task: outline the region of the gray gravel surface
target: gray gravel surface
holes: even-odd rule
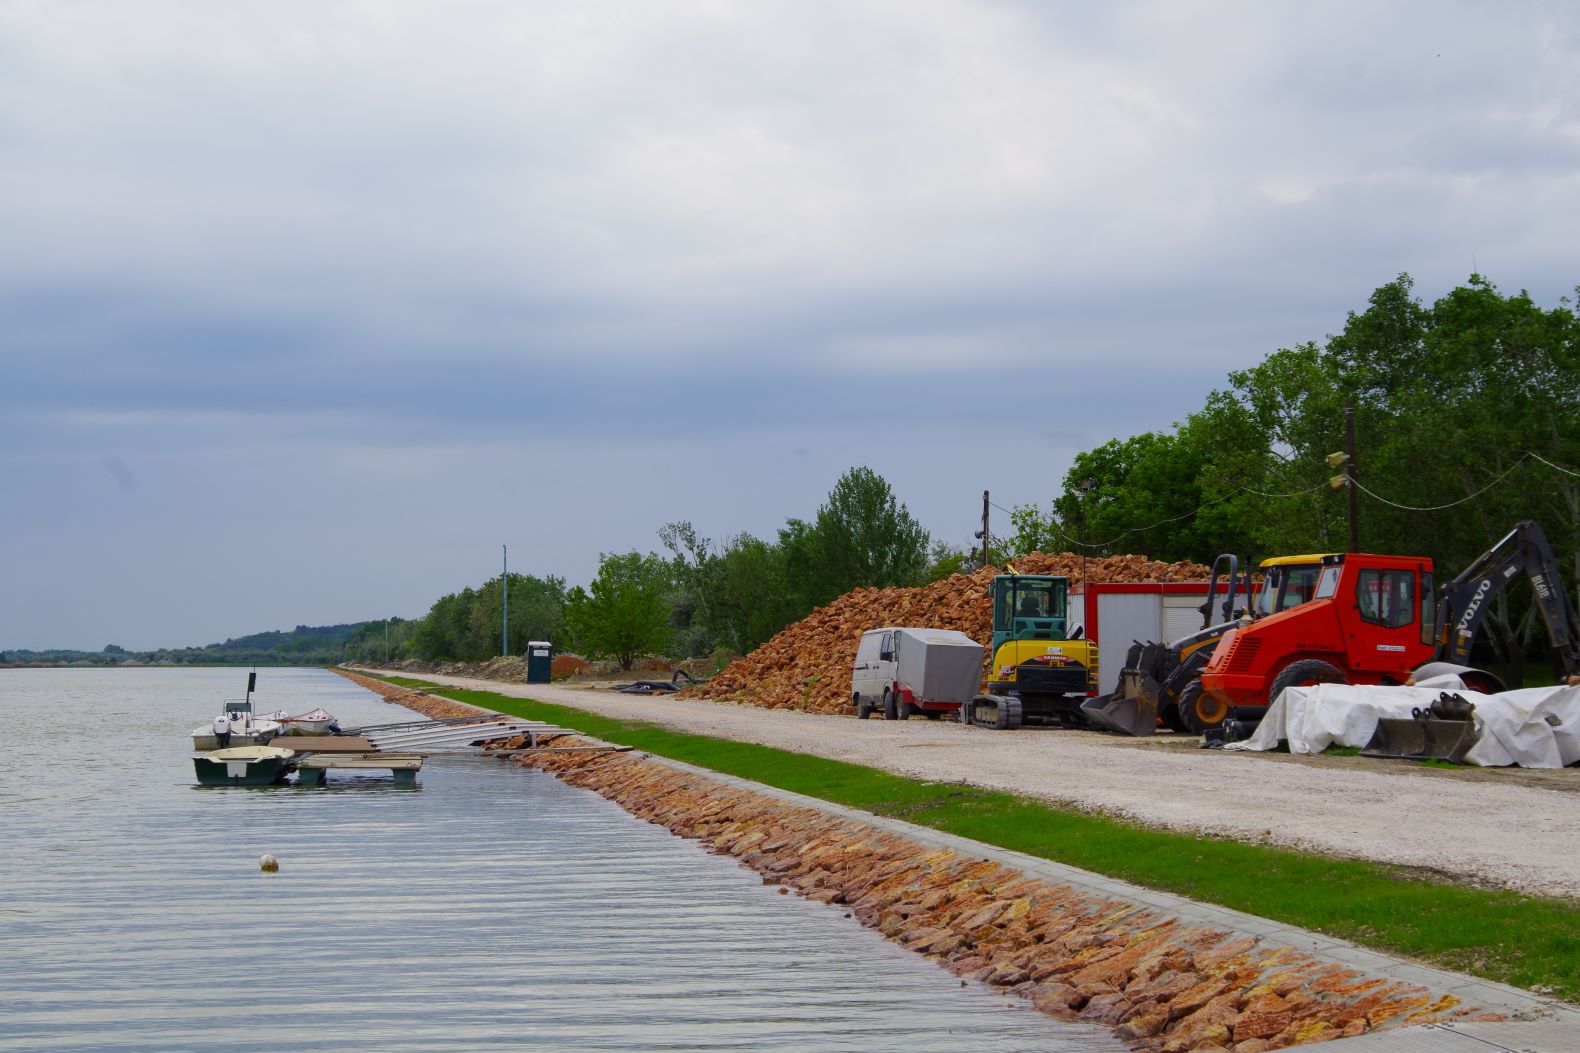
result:
[[[1284,763],[1260,755],[1189,749],[1146,749],[1096,733],[1033,729],[998,733],[945,721],[860,721],[843,717],[553,685],[520,685],[452,676],[422,675],[423,680],[578,707],[604,716],[644,720],[671,729],[751,742],[880,768],[904,775],[1004,789],[1135,819],[1156,826],[1427,869],[1480,884],[1555,896],[1580,897],[1580,795],[1544,788],[1444,778],[1377,761],[1375,769],[1357,770],[1354,766]]]

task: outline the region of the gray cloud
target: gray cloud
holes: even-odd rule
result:
[[[1577,20],[1564,5],[1041,4],[1031,2],[432,4],[89,2],[0,8],[0,476],[0,543],[27,555],[18,585],[45,599],[0,613],[0,646],[187,644],[294,622],[417,613],[436,595],[487,576],[501,541],[530,568],[585,579],[599,551],[653,546],[659,523],[686,515],[715,537],[809,514],[844,467],[871,463],[938,535],[967,540],[985,487],[1004,505],[1049,498],[1079,448],[1178,421],[1231,369],[1336,329],[1376,286],[1407,270],[1432,297],[1479,269],[1548,303],[1574,286]],[[89,574],[106,599],[86,613],[71,597]]]

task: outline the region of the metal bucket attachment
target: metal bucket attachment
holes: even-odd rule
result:
[[[1121,672],[1120,682],[1115,693],[1086,700],[1081,706],[1082,713],[1088,721],[1099,728],[1139,737],[1151,736],[1156,732],[1159,687],[1155,679],[1139,669],[1127,668]]]
[[[1412,759],[1436,759],[1463,764],[1465,756],[1479,740],[1480,734],[1474,719],[1474,705],[1457,695],[1446,693],[1429,707],[1414,709],[1412,718],[1381,718],[1371,739],[1360,753],[1365,756]]]

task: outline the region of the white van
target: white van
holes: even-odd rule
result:
[[[859,642],[853,666],[851,695],[856,715],[864,720],[875,710],[883,709],[886,715],[890,703],[895,669],[893,640],[894,630],[888,627],[866,631]]]
[[[858,718],[865,719],[874,711],[881,711],[886,719],[905,719],[915,712],[934,720],[957,709],[979,691],[982,677],[984,648],[958,631],[921,628],[889,627],[866,631],[859,642],[852,672],[851,701]]]

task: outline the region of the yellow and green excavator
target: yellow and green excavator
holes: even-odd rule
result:
[[[999,574],[992,580],[993,630],[987,691],[961,706],[961,722],[989,728],[1010,729],[1026,724],[1055,724],[1067,727],[1088,726],[1080,705],[1097,686],[1098,654],[1096,644],[1083,638],[1080,630],[1069,631],[1069,579],[1059,576],[1016,574]]]

